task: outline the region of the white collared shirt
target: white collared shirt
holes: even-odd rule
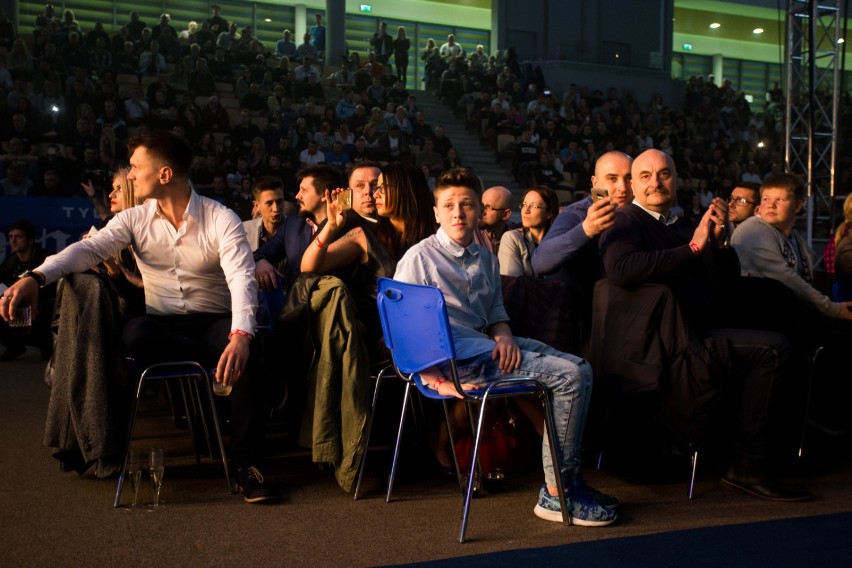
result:
[[[663,223],[667,226],[674,224],[679,218],[678,216],[670,213],[668,217],[665,216],[657,212],[650,210],[643,206],[634,198],[632,203],[653,217],[657,220]]]
[[[47,259],[37,270],[45,275],[46,283],[52,283],[67,274],[85,270],[131,245],[144,283],[147,313],[153,315],[176,315],[196,313],[232,313],[232,329],[255,334],[255,314],[257,307],[257,287],[253,257],[242,223],[233,211],[213,200],[199,195],[193,190],[181,226],[178,230],[161,214],[156,199],[120,212],[95,235],[72,245]]]

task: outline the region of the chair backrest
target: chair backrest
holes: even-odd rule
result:
[[[414,373],[455,358],[452,335],[443,295],[438,288],[401,282],[387,278],[379,278],[378,283],[377,304],[385,342],[391,351],[397,368],[404,373]]]

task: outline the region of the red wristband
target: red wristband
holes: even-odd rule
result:
[[[696,255],[700,254],[701,250],[699,246],[694,242],[689,242],[689,246],[692,252]]]
[[[232,336],[236,335],[246,337],[250,339],[253,339],[253,335],[247,332],[240,330],[233,330],[228,336],[229,340]]]
[[[315,242],[318,248],[321,249],[324,247],[324,243],[318,238],[320,237],[316,237],[315,240]]]
[[[440,387],[443,383],[447,382],[445,378],[440,378],[438,379],[437,379],[433,387],[435,391],[438,391]]]

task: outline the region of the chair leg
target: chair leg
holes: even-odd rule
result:
[[[481,406],[479,412],[479,416],[474,429],[474,441],[472,451],[470,457],[470,464],[468,482],[464,494],[464,501],[459,539],[459,543],[464,543],[465,539],[466,530],[469,518],[469,511],[475,483],[475,475],[477,468],[477,462],[481,439],[481,430],[484,420],[490,389],[487,389],[480,401]]]
[[[116,492],[114,500],[114,508],[119,507],[121,500],[121,496],[124,480],[126,475],[127,463],[129,456],[131,445],[139,403],[143,386],[147,371],[146,369],[140,376],[137,386],[136,396],[132,405],[128,427],[127,438],[125,446],[123,462],[118,478]]]
[[[380,386],[387,368],[383,368],[377,375],[370,415],[367,421],[366,430],[366,441],[364,453],[361,459],[354,494],[354,500],[360,499],[360,492],[363,475],[366,467],[367,455],[369,452],[369,447],[374,418],[376,411]]]
[[[225,448],[214,400],[209,376],[201,365],[195,362],[179,362],[174,365],[192,366],[198,370],[178,377],[182,380],[188,377],[195,376],[203,380],[206,386],[208,400],[222,461],[228,491],[233,492]],[[145,380],[149,371],[153,369],[170,365],[168,364],[158,364],[145,369],[139,379],[136,395],[131,412],[128,428],[127,439],[125,447],[123,464],[119,475],[113,507],[117,508],[120,504],[123,483],[126,473],[127,463],[134,432],[137,413]],[[199,406],[201,403],[199,393],[196,397]],[[187,409],[188,419],[192,418]],[[191,392],[194,386],[189,385]],[[186,405],[186,397],[184,392],[184,400]],[[200,405],[197,411],[201,412]],[[205,423],[205,433],[207,428]]]
[[[226,453],[217,411],[210,378],[206,371],[199,365],[203,381],[206,388],[208,400],[210,407],[213,424],[218,444],[227,487],[230,493],[234,493],[234,488],[231,482],[230,475],[230,471],[228,466]]]
[[[184,412],[186,416],[187,423],[193,442],[193,447],[196,461],[196,465],[200,464],[200,454],[197,443],[195,417],[202,413],[200,408],[196,402],[196,398],[192,393],[192,384],[186,381],[190,381],[189,377],[179,377],[178,380],[179,391],[183,402]],[[189,397],[192,396],[192,410],[190,410]],[[166,388],[171,392],[168,382],[166,380]]]
[[[537,383],[541,391],[541,399],[545,409],[546,429],[548,438],[560,505],[564,525],[570,526],[570,514],[565,493],[564,482],[561,472],[561,464],[562,458],[558,442],[555,418],[553,413],[552,394],[543,384]]]
[[[455,471],[460,493],[464,493],[465,488],[456,450],[456,444],[449,412],[448,400],[443,400],[442,403],[451,451]]]
[[[691,455],[691,472],[689,485],[688,490],[688,499],[692,500],[693,496],[694,485],[697,467],[698,451],[694,451]]]
[[[808,420],[810,409],[812,390],[815,377],[818,359],[824,348],[824,346],[819,346],[815,351],[811,357],[811,366],[805,405],[802,429],[798,453],[800,459],[803,455],[803,451],[808,425]]]
[[[411,394],[412,383],[408,380],[406,384],[398,431],[393,455],[386,496],[386,503],[390,502],[392,494],[398,458],[406,413]]]

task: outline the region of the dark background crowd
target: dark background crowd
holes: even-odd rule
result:
[[[289,29],[273,47],[262,44],[248,27],[223,19],[217,6],[180,32],[166,13],[156,22],[144,22],[133,12],[116,34],[107,33],[101,23],[83,30],[69,8],[61,14],[50,5],[35,20],[33,34],[18,34],[8,17],[0,14],[0,146],[0,195],[83,196],[80,182],[93,181],[100,198],[107,194],[113,168],[126,161],[126,138],[150,129],[170,129],[184,137],[196,150],[192,178],[197,190],[233,207],[245,219],[250,216],[250,182],[268,174],[282,178],[287,192],[295,194],[295,173],[302,167],[325,161],[347,173],[359,160],[412,161],[431,177],[463,161],[439,125],[431,124],[396,73],[412,48],[424,69],[424,86],[443,98],[492,149],[510,158],[514,176],[523,186],[544,185],[585,193],[598,155],[615,148],[634,156],[653,146],[673,156],[680,174],[680,206],[687,216],[701,216],[714,195],[723,195],[738,181],[756,181],[783,170],[784,98],[776,84],[761,102],[751,103],[726,80],[717,85],[713,78],[693,77],[686,83],[683,101],[637,101],[631,92],[569,84],[561,94],[550,90],[543,76],[528,65],[522,66],[512,48],[487,54],[481,46],[462,46],[452,37],[413,49],[402,28],[394,34],[383,24],[372,39],[370,53],[348,52],[342,62],[322,62],[325,30],[320,16],[304,38],[291,38]],[[843,152],[848,111],[842,113],[837,192],[847,193],[851,168]],[[500,143],[508,135],[510,146]]]

